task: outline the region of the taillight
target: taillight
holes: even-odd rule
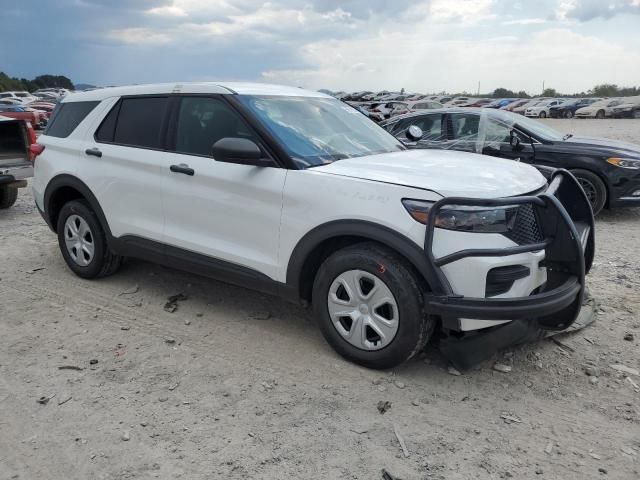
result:
[[[27,132],[28,134],[29,145],[36,143],[37,139],[35,131],[31,123],[32,122],[26,121]]]
[[[29,147],[29,160],[33,163],[35,163],[36,158],[45,150],[45,146],[37,143],[32,143]]]

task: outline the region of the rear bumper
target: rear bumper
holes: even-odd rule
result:
[[[21,165],[4,166],[0,166],[0,185],[11,183],[18,181],[22,181],[27,179],[33,177],[33,166],[30,164],[19,164]]]
[[[461,319],[470,322],[516,320],[536,321],[541,328],[549,330],[562,330],[570,326],[578,316],[584,295],[585,277],[592,263],[595,247],[593,214],[587,198],[574,177],[568,171],[558,170],[553,173],[548,189],[538,195],[492,199],[444,198],[434,204],[430,211],[425,238],[425,252],[437,283],[433,293],[427,296],[428,312],[442,316],[444,327],[460,331]],[[442,207],[454,205],[462,206],[494,207],[533,204],[544,239],[537,243],[497,249],[469,249],[459,251],[437,258],[433,255],[433,242],[437,213]],[[442,267],[469,257],[506,257],[523,253],[544,251],[544,260],[540,261],[539,267],[546,268],[547,282],[528,296],[505,298],[475,298],[454,294]]]

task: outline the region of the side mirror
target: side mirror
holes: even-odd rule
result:
[[[511,131],[510,136],[510,144],[513,150],[518,150],[520,147],[520,140],[518,135],[513,131]]]
[[[232,137],[219,139],[213,146],[212,153],[214,160],[221,162],[264,167],[267,166],[272,166],[273,162],[269,159],[262,158],[262,152],[260,148],[256,143],[249,139]]]
[[[422,139],[423,133],[422,129],[419,127],[415,125],[411,125],[407,130],[405,136],[406,134],[407,139],[411,141],[416,142]]]

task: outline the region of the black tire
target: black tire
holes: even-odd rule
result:
[[[576,169],[577,170],[570,170],[580,183],[588,198],[591,204],[594,215],[597,215],[603,208],[606,203],[607,197],[607,191],[606,186],[600,177],[596,174],[588,170]]]
[[[605,117],[605,111],[603,110],[599,110],[596,114],[596,119],[604,119]]]
[[[0,186],[0,209],[7,209],[14,205],[17,199],[18,189],[14,187]]]
[[[65,204],[62,208],[59,215],[57,225],[57,230],[60,249],[65,260],[70,269],[77,275],[83,278],[90,279],[104,277],[115,273],[121,265],[122,257],[112,253],[108,246],[104,230],[97,216],[88,203],[84,200],[74,200]],[[73,215],[76,215],[82,218],[89,226],[92,237],[92,242],[94,246],[94,254],[92,259],[86,266],[82,266],[76,263],[67,249],[65,239],[65,224],[68,218]]]
[[[637,110],[634,110],[631,116],[634,119],[640,119],[640,109],[635,109]]]
[[[542,111],[539,114],[539,118],[543,118],[543,119],[547,117],[546,112]]]
[[[407,361],[425,346],[432,334],[436,321],[432,315],[428,315],[424,299],[426,284],[414,273],[412,268],[406,260],[391,250],[378,244],[366,242],[357,244],[335,252],[325,260],[317,272],[313,287],[313,308],[315,317],[326,340],[340,355],[353,362],[369,368],[378,369],[388,369]],[[336,329],[330,317],[327,301],[330,287],[339,275],[350,270],[363,270],[381,280],[389,289],[395,298],[398,306],[398,330],[390,343],[381,349],[372,351],[358,348],[347,341]]]
[[[567,111],[565,114],[565,118],[571,119],[572,117],[573,119],[574,113],[571,111]]]

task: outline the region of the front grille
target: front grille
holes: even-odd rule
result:
[[[505,233],[505,236],[519,245],[527,245],[542,242],[544,238],[538,222],[536,213],[533,204],[523,204],[518,207],[513,225],[509,232]]]

